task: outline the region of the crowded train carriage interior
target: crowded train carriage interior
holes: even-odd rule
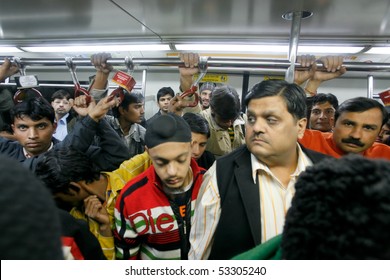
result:
[[[327,55],[343,55],[347,72],[343,76],[320,85],[319,92],[330,92],[336,95],[340,101],[357,96],[366,96],[377,98],[379,93],[390,87],[390,1],[384,0],[369,2],[361,0],[337,1],[333,0],[297,1],[276,0],[260,1],[203,0],[193,1],[165,0],[135,1],[75,1],[45,1],[3,0],[0,11],[0,64],[5,57],[18,58],[26,75],[36,75],[39,85],[39,90],[47,97],[58,88],[65,87],[69,89],[75,86],[64,58],[71,58],[81,85],[86,88],[94,71],[89,59],[93,53],[110,52],[115,70],[130,72],[136,81],[135,89],[141,90],[145,97],[145,117],[150,117],[158,110],[155,97],[159,88],[169,86],[179,93],[178,54],[182,52],[194,52],[207,59],[207,73],[201,82],[209,81],[214,83],[232,85],[241,96],[255,83],[264,79],[282,79],[294,72],[292,68],[299,68],[299,64],[291,63],[298,55],[309,54],[319,57]],[[16,87],[13,77],[1,83],[1,87]],[[110,84],[111,88],[115,88],[115,84]]]
[[[262,245],[274,244],[272,258],[313,259],[390,259],[390,238],[390,194],[390,0],[196,0],[66,0],[0,0],[0,160],[2,181],[10,184],[9,191],[19,191],[11,185],[29,186],[20,201],[19,194],[0,195],[0,204],[8,203],[1,218],[0,259],[141,259],[145,260],[258,259]],[[31,205],[35,186],[45,192],[54,212],[42,210],[39,202]],[[53,214],[52,232],[43,218],[33,230],[26,227],[37,220],[26,214]],[[40,179],[35,181],[19,175],[15,162],[20,163]],[[53,240],[54,251],[40,249],[40,244],[49,245]],[[294,229],[302,221],[303,234],[294,235]],[[319,238],[304,247],[307,237]],[[295,219],[289,208],[304,216]],[[83,232],[83,240],[75,241],[78,232]],[[57,236],[42,238],[42,232]],[[299,251],[302,255],[287,255],[291,252]],[[306,208],[298,206],[300,197]],[[13,249],[18,245],[28,252]],[[5,157],[13,158],[9,164]]]

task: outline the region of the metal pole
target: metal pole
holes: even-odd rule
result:
[[[290,66],[287,70],[285,77],[285,80],[290,83],[293,83],[294,81],[295,61],[296,63],[297,52],[299,40],[299,37],[301,26],[302,11],[296,11],[291,14],[293,15],[291,29],[290,35],[289,50],[289,58]]]
[[[228,59],[210,57],[207,63],[209,68],[237,68],[270,69],[283,69],[287,70],[292,64],[295,69],[306,69],[301,67],[299,63],[292,63],[288,60],[268,59],[247,59],[243,58],[237,59],[232,58]],[[184,63],[178,58],[170,58],[132,58],[133,62],[136,67],[175,67],[184,66]],[[57,67],[67,69],[65,59],[51,58],[40,59],[32,58],[20,58],[20,63],[25,66],[34,67]],[[390,63],[376,63],[354,62],[346,62],[342,65],[346,67],[347,71],[385,71],[390,72]],[[73,58],[72,61],[75,65],[92,69],[94,68],[89,59],[79,58]],[[106,61],[114,66],[121,66],[125,67],[125,58],[115,58]],[[317,63],[317,70],[325,70],[320,63]],[[0,65],[4,62],[0,57]]]
[[[369,98],[373,98],[374,94],[373,92],[374,90],[374,79],[372,75],[368,75],[367,78],[367,97]]]
[[[241,110],[244,114],[246,110],[245,105],[245,98],[248,92],[249,86],[249,80],[250,74],[247,72],[245,72],[243,76],[242,94],[241,101]]]
[[[147,74],[147,70],[143,70],[142,81],[142,94],[144,97],[145,99],[146,93],[146,82]]]
[[[59,83],[39,83],[38,87],[36,88],[43,87],[53,87],[70,88],[74,88],[75,86],[74,84],[64,83],[65,84]],[[18,85],[16,83],[4,82],[5,83],[0,83],[0,85],[9,86],[14,86]],[[114,89],[118,87],[116,84],[115,84],[107,86],[111,89]],[[87,83],[81,83],[81,86],[87,88],[88,88],[89,84]],[[132,89],[139,90],[143,90],[138,86],[137,85]]]

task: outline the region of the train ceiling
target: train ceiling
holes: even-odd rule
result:
[[[261,49],[257,45],[273,45],[268,48],[275,51],[275,44],[288,48],[293,21],[285,19],[281,16],[294,11],[301,11],[312,16],[300,20],[299,46],[311,45],[320,46],[349,46],[358,47],[356,51],[339,52],[352,60],[359,62],[368,61],[390,63],[390,0],[259,0],[124,0],[109,1],[87,0],[0,0],[0,46],[15,47],[24,52],[16,53],[0,52],[0,56],[16,55],[22,57],[48,57],[69,55],[73,51],[43,52],[29,52],[27,47],[87,45],[87,49],[76,54],[84,57],[99,50],[95,45],[103,45],[107,47],[114,45],[164,45],[166,50],[146,50],[146,46],[133,50],[118,50],[110,51],[114,57],[163,57],[176,55],[183,44],[205,44],[211,46],[215,44],[235,45],[233,49],[224,51],[216,49],[191,50],[215,56],[270,58],[288,58],[285,49],[277,53]],[[378,46],[384,54],[370,53]],[[237,44],[253,46],[249,51]]]

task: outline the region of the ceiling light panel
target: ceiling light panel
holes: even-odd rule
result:
[[[146,44],[142,45],[83,45],[51,46],[44,46],[20,47],[24,50],[30,52],[44,52],[73,53],[71,52],[78,53],[95,53],[99,52],[120,51],[126,52],[127,51],[166,51],[170,50],[169,45],[167,44]]]
[[[235,52],[246,52],[269,53],[288,53],[289,46],[285,45],[266,45],[244,44],[181,44],[177,44],[175,49],[182,51],[209,51],[222,52],[226,51]],[[323,54],[344,54],[357,53],[363,50],[363,47],[336,46],[298,46],[298,53]]]
[[[366,52],[368,54],[390,54],[390,47],[373,47]]]
[[[22,50],[16,47],[10,46],[0,46],[0,53],[8,53],[23,52]]]

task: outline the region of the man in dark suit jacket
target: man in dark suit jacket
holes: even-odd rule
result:
[[[237,254],[245,251],[279,234],[283,229],[285,215],[295,191],[294,184],[299,174],[307,167],[327,157],[314,151],[308,150],[298,144],[297,140],[303,136],[307,122],[306,113],[305,93],[299,86],[282,81],[270,80],[256,84],[249,92],[245,100],[248,120],[245,127],[246,133],[246,145],[217,160],[205,175],[195,208],[194,221],[190,236],[191,248],[188,259],[229,259]]]

